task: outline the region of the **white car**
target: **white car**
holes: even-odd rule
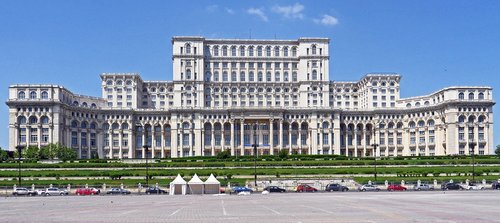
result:
[[[469,185],[465,184],[460,185],[462,189],[467,190],[483,190],[485,189],[483,185],[478,185],[471,183],[467,184]]]
[[[16,188],[16,190],[14,190],[12,194],[15,196],[21,195],[25,195],[30,196],[37,195],[35,191],[30,190],[26,188],[21,187],[17,187],[19,188]]]
[[[363,184],[365,185],[361,185],[358,189],[360,191],[380,191],[380,190],[377,186],[369,184]]]
[[[68,195],[68,191],[66,190],[61,189],[57,188],[47,188],[43,193],[42,191],[42,195],[47,196],[61,196]]]

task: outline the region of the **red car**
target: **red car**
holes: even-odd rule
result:
[[[95,188],[78,188],[75,193],[77,195],[96,195],[100,194],[100,190]]]
[[[407,189],[407,188],[401,185],[392,184],[388,186],[387,189],[389,191],[406,191]]]
[[[298,185],[296,189],[296,192],[315,192],[319,191],[315,188],[305,184],[301,184],[303,185]]]

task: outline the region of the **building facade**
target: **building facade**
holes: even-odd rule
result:
[[[400,75],[383,73],[367,74],[358,81],[342,82],[329,80],[329,38],[300,38],[296,40],[208,39],[201,37],[172,37],[173,81],[145,81],[137,74],[109,73],[102,74],[102,97],[92,97],[75,94],[63,87],[55,85],[20,84],[9,86],[9,146],[11,150],[17,145],[44,145],[58,142],[74,149],[81,158],[142,158],[147,156],[155,158],[199,156],[212,156],[227,149],[234,155],[253,155],[252,143],[257,142],[259,154],[276,154],[281,150],[302,154],[333,154],[358,157],[369,156],[421,156],[469,154],[471,146],[476,154],[490,154],[493,147],[493,99],[491,87],[449,87],[424,96],[400,98]],[[145,143],[151,147],[147,153],[144,147]]]

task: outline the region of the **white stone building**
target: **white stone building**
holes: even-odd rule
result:
[[[17,144],[42,146],[51,142],[59,142],[75,149],[81,158],[90,158],[98,154],[100,158],[141,158],[146,156],[144,142],[151,146],[147,157],[161,158],[166,157],[212,156],[223,150],[230,150],[233,155],[253,155],[252,144],[257,141],[259,154],[276,154],[281,150],[302,154],[335,154],[349,156],[421,156],[469,154],[470,141],[475,143],[474,150],[476,154],[490,154],[493,147],[493,99],[491,87],[449,87],[424,96],[400,98],[400,74],[367,74],[360,81],[340,82],[329,80],[329,38],[301,38],[297,40],[207,39],[200,37],[173,37],[173,81],[143,81],[138,74],[102,73],[102,98],[77,95],[58,85],[12,85],[9,89],[9,148],[13,149]]]

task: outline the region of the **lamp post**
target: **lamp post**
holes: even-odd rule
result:
[[[253,146],[254,160],[254,183],[256,189],[257,187],[257,180],[256,167],[257,149],[258,145],[257,138],[257,128],[258,126],[256,122],[254,125],[254,143],[252,146]]]
[[[22,149],[25,147],[21,145],[20,145],[16,146],[16,147],[18,154],[18,182],[20,188],[21,185],[21,165]]]
[[[148,138],[147,132],[146,130],[145,141],[143,147],[145,150],[146,166],[146,187],[149,187],[149,173],[148,156],[148,149],[149,151]]]
[[[378,144],[375,143],[376,138],[375,127],[373,133],[374,137],[373,140],[373,144],[370,146],[373,146],[374,164],[374,168],[375,174],[374,172],[375,183],[377,180],[377,162],[376,164],[377,155],[376,153]]]
[[[469,142],[469,152],[472,158],[472,165],[473,175],[472,173],[473,179],[473,183],[475,180],[475,168],[474,155],[474,151],[476,144],[476,142],[472,141],[473,142]]]

